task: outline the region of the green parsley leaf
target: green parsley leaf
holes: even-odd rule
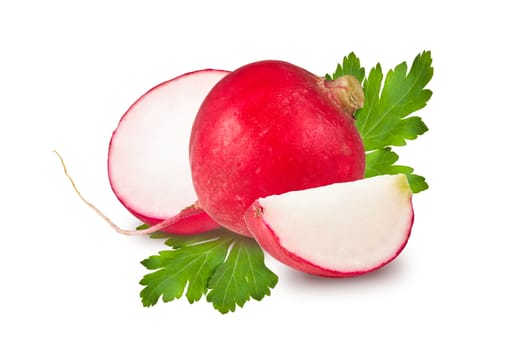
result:
[[[246,237],[237,237],[235,242],[230,251],[226,263],[219,266],[209,281],[209,287],[211,290],[207,296],[207,300],[213,303],[218,310],[223,313],[230,311],[235,311],[235,305],[242,307],[247,300],[251,297],[256,300],[260,300],[266,295],[270,294],[269,287],[273,288],[279,279],[276,275],[266,268],[263,262],[263,252],[254,240]]]
[[[411,113],[425,107],[432,94],[430,90],[424,88],[432,78],[433,70],[431,66],[432,60],[430,51],[426,51],[416,56],[409,72],[407,74],[407,65],[404,61],[388,72],[384,82],[381,66],[377,64],[370,72],[363,85],[365,96],[365,102],[364,107],[355,113],[356,125],[364,142],[365,150],[370,151],[389,146],[402,146],[406,144],[406,140],[412,140],[427,131],[427,127],[419,117],[410,117]]]
[[[368,152],[366,156],[366,163],[365,178],[386,174],[396,174],[401,173],[406,174],[412,191],[415,193],[428,189],[428,185],[426,182],[424,177],[414,174],[413,173],[413,168],[407,166],[395,165],[396,162],[399,158],[397,154],[392,151],[390,147],[387,147],[376,151]]]
[[[365,69],[361,67],[360,61],[358,57],[352,52],[348,56],[344,57],[342,64],[338,64],[336,70],[332,76],[327,74],[326,77],[327,80],[332,80],[344,75],[351,75],[357,78],[361,83],[365,77]]]
[[[388,72],[384,82],[382,68],[378,63],[365,78],[365,69],[360,66],[360,60],[353,52],[343,59],[343,63],[338,65],[335,72],[332,76],[326,74],[326,79],[334,79],[343,75],[350,74],[362,81],[365,98],[365,103],[363,108],[355,112],[356,126],[362,138],[366,152],[366,169],[365,178],[378,175],[402,173],[406,174],[413,192],[417,193],[427,189],[428,185],[424,177],[414,174],[412,168],[395,164],[399,157],[391,150],[390,146],[402,146],[406,144],[406,140],[413,140],[425,133],[428,129],[420,117],[410,115],[425,107],[433,92],[425,88],[433,75],[432,60],[430,51],[424,51],[414,59],[411,69],[407,73],[407,63],[403,62]]]
[[[256,300],[260,300],[265,296],[270,294],[270,288],[274,288],[278,280],[277,276],[265,266],[263,252],[253,239],[237,235],[222,228],[205,234],[185,236],[178,235],[154,234],[151,238],[167,238],[165,244],[173,249],[162,251],[141,262],[147,269],[155,271],[144,276],[140,283],[145,287],[140,294],[144,306],[154,306],[160,298],[165,302],[181,298],[184,294],[190,303],[200,300],[203,295],[207,295],[207,301],[212,303],[214,307],[222,313],[235,311],[236,305],[242,307],[251,297]],[[139,228],[147,227],[143,225]]]

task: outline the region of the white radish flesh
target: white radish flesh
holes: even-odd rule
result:
[[[259,199],[246,214],[246,222],[252,234],[267,251],[281,261],[302,271],[325,276],[335,277],[354,276],[377,269],[391,261],[401,252],[409,237],[413,221],[412,194],[405,175],[385,175],[352,182],[341,183],[305,190],[291,192]]]

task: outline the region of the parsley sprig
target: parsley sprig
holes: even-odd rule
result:
[[[187,236],[171,235],[161,233],[153,234],[152,238],[167,238],[165,244],[172,249],[163,251],[142,261],[143,265],[148,269],[154,271],[144,276],[139,283],[145,287],[140,294],[144,306],[154,306],[161,298],[165,303],[182,297],[184,293],[188,301],[192,303],[199,300],[205,295],[207,301],[212,303],[215,309],[223,313],[235,311],[237,305],[241,307],[250,299],[260,300],[265,296],[270,295],[270,289],[275,287],[279,278],[264,265],[264,253],[253,239],[235,234],[224,229],[220,229],[203,234]],[[140,228],[147,227],[143,224]]]
[[[367,153],[366,160],[367,164],[365,177],[387,174],[406,173],[412,190],[415,193],[428,189],[428,185],[424,177],[414,174],[412,168],[395,164],[399,157],[396,153],[392,151],[392,146],[405,146],[407,140],[413,140],[427,131],[427,127],[421,118],[411,114],[425,107],[432,94],[431,90],[425,89],[433,75],[431,51],[425,51],[416,56],[409,71],[405,61],[388,71],[385,79],[380,63],[371,69],[367,77],[365,74],[365,69],[361,67],[359,58],[353,53],[345,57],[342,63],[338,65],[333,75],[327,75],[326,79],[334,79],[342,75],[349,74],[353,75],[362,82],[365,98],[364,107],[355,113],[356,125],[361,136]]]

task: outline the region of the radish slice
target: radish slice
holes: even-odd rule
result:
[[[246,213],[245,220],[250,232],[267,252],[285,264],[308,273],[330,277],[348,277],[360,275],[377,269],[392,261],[404,248],[409,238],[414,216],[411,199],[412,194],[405,174],[384,175],[356,181],[336,184],[261,198],[256,201]]]
[[[188,152],[189,139],[193,122],[202,101],[214,85],[229,72],[208,69],[188,73],[155,86],[136,101],[127,111],[121,119],[110,141],[108,157],[108,174],[111,187],[120,202],[136,217],[146,223],[152,225],[177,216],[175,223],[162,229],[165,232],[181,234],[194,234],[217,228],[218,224],[213,220],[198,206],[197,199],[192,183]]]

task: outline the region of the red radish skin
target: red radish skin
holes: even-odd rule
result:
[[[250,236],[243,218],[246,210],[257,198],[284,192],[361,179],[364,175],[365,155],[363,144],[354,124],[353,112],[363,104],[363,91],[355,78],[346,76],[333,81],[328,81],[292,64],[280,61],[260,61],[243,66],[225,77],[212,89],[201,105],[193,126],[190,141],[190,160],[193,182],[200,205],[216,222],[237,233]]]
[[[199,207],[196,194],[193,190],[187,149],[192,125],[200,104],[213,86],[229,72],[220,70],[206,69],[185,74],[155,86],[138,99],[124,114],[112,135],[108,153],[108,174],[111,187],[116,196],[132,215],[152,226],[170,219],[174,224],[161,228],[164,232],[180,234],[193,234],[211,230],[220,226]]]
[[[185,235],[196,234],[219,228],[219,226],[206,212],[199,208],[198,203],[196,203],[184,209],[183,209],[176,215],[177,219],[174,224],[162,228],[162,231],[168,233],[172,233]],[[160,219],[142,215],[129,208],[127,208],[130,213],[140,220],[149,225],[156,225],[160,224],[166,220],[165,218]]]
[[[288,233],[283,230],[281,225],[275,229],[277,220],[269,218],[262,203],[262,199],[255,201],[246,212],[245,217],[248,228],[262,248],[276,259],[293,268],[311,274],[326,277],[354,277],[377,270],[393,261],[404,249],[410,237],[414,218],[412,195],[405,176],[401,175],[390,176],[385,175],[383,182],[388,181],[377,194],[371,194],[376,182],[383,179],[372,178],[373,184],[362,190],[347,191],[342,189],[343,183],[323,187],[332,193],[331,200],[326,201],[319,193],[323,188],[313,189],[316,193],[305,199],[303,190],[301,199],[292,206],[287,205],[288,210],[283,210],[280,220],[289,220],[290,226],[301,225],[306,226],[298,231],[298,238],[290,239]],[[342,271],[327,267],[327,263],[312,262],[319,257],[336,256],[337,263],[345,266]],[[343,228],[338,234],[344,241],[329,236],[329,227],[336,225],[338,220]],[[327,212],[332,211],[333,203],[339,203],[341,212],[346,215],[323,213],[317,214],[313,212],[327,207]],[[313,240],[327,242],[328,249]],[[360,180],[351,184],[364,187]],[[314,248],[304,249],[299,245],[308,245]],[[313,226],[309,235],[304,231]],[[365,228],[374,225],[367,233]],[[309,258],[302,257],[298,252],[304,255],[308,254]],[[361,205],[360,210],[351,210]],[[346,195],[354,195],[353,199]],[[316,220],[315,214],[319,216]],[[356,268],[352,268],[353,263]]]

